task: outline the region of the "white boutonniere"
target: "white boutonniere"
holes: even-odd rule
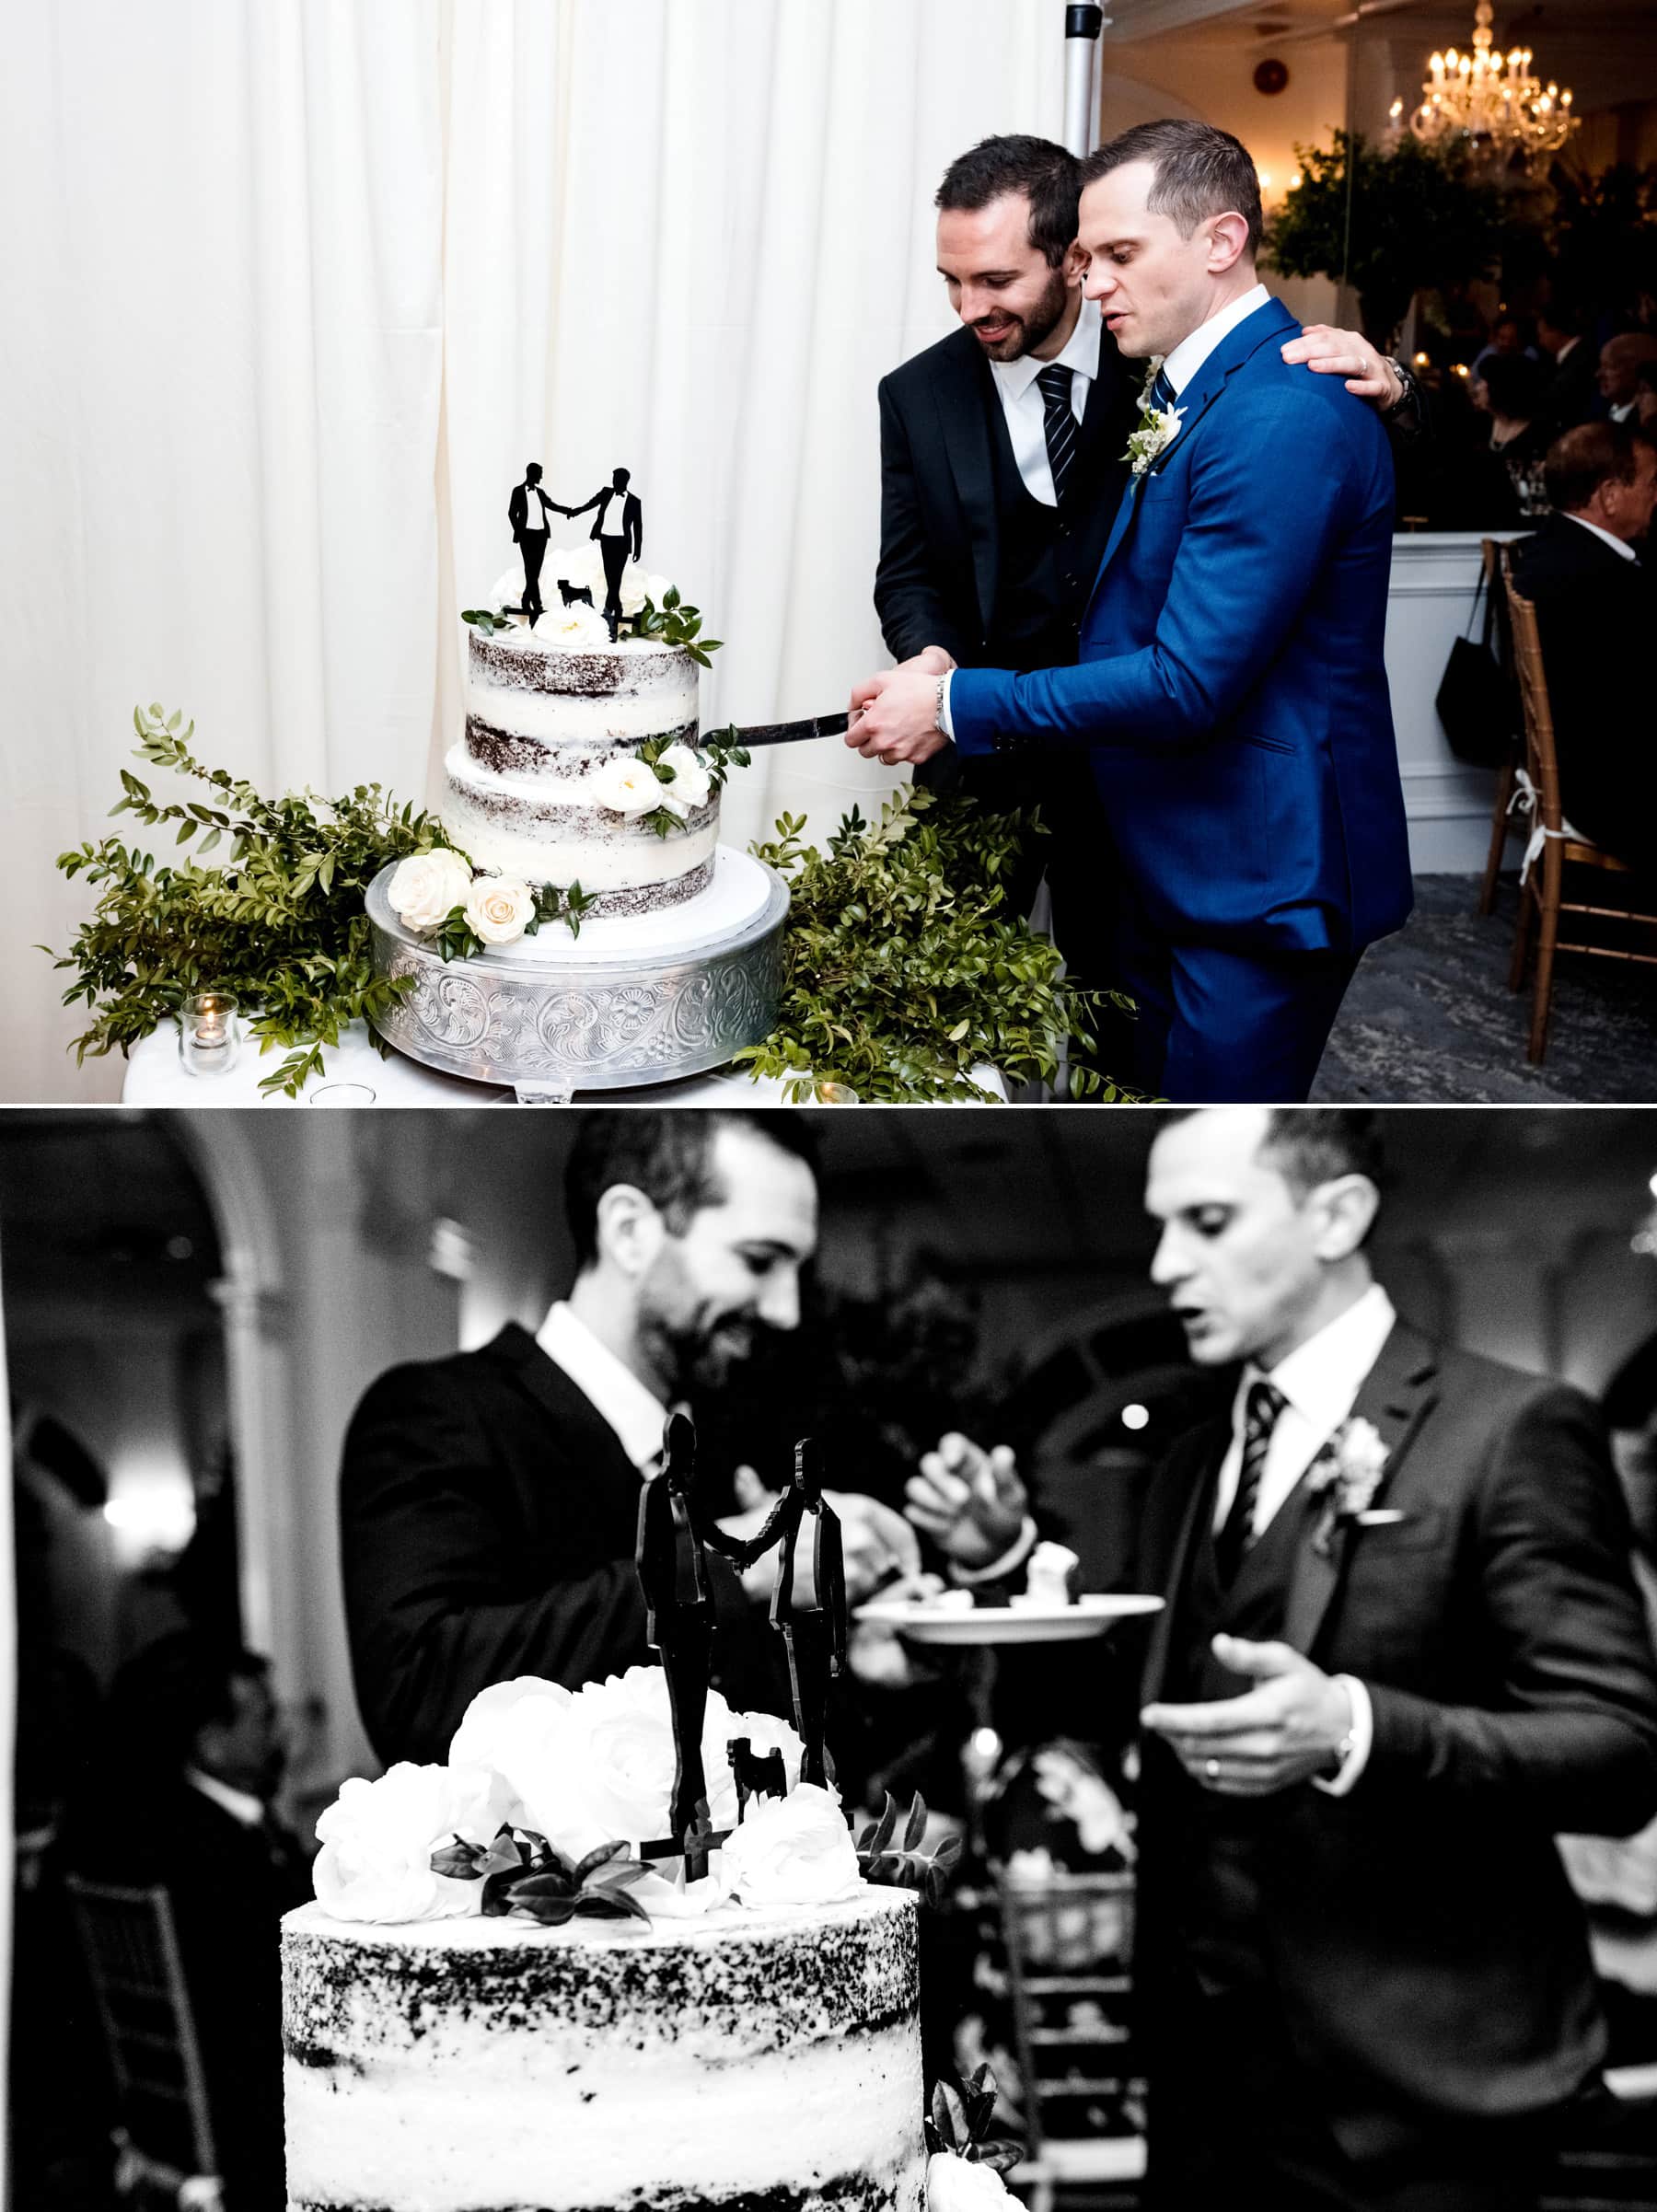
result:
[[[1373,1423],[1363,1419],[1349,1419],[1331,1437],[1307,1477],[1309,1494],[1323,1500],[1323,1509],[1313,1535],[1314,1548],[1324,1558],[1329,1557],[1338,1526],[1349,1525],[1370,1508],[1385,1470],[1389,1450]]]
[[[1159,409],[1151,404],[1151,395],[1162,365],[1162,356],[1152,359],[1141,399],[1141,416],[1138,427],[1130,434],[1123,458],[1130,462],[1133,476],[1142,476],[1177,436],[1186,410],[1181,408]]]

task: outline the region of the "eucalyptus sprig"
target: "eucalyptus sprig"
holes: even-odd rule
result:
[[[805,841],[805,817],[783,815],[775,841],[751,849],[787,880],[793,900],[784,939],[785,976],[777,1025],[764,1042],[735,1056],[761,1074],[782,1080],[789,1098],[808,1103],[822,1082],[842,1083],[866,1104],[991,1098],[971,1071],[988,1063],[1014,1082],[1054,1079],[1064,1047],[1089,1043],[1088,1012],[1094,997],[1063,980],[1060,952],[1006,908],[1005,886],[1025,836],[1046,834],[1037,816],[985,814],[975,802],[915,787],[893,795],[872,824],[854,807],[821,852]],[[1108,1101],[1131,1095],[1072,1061],[1071,1084]]]
[[[923,2124],[927,2148],[931,2153],[954,2155],[969,2163],[982,2163],[1004,2174],[1024,2157],[1024,2145],[990,2137],[997,2101],[996,2080],[987,2062],[956,2085],[941,2079],[935,2082]]]
[[[512,627],[508,612],[504,610],[475,609],[462,611],[461,620],[478,630],[486,636],[492,636],[498,631],[506,631]]]
[[[720,648],[723,641],[701,637],[701,609],[683,602],[677,586],[668,586],[659,609],[647,596],[638,613],[631,619],[633,636],[652,639],[666,644],[682,646],[695,662],[704,667],[711,667],[710,654]]]
[[[209,988],[227,990],[250,1010],[248,1025],[263,1048],[295,1048],[259,1087],[295,1095],[352,1020],[374,1024],[388,1015],[412,983],[376,976],[365,899],[369,884],[388,863],[448,842],[437,820],[407,804],[400,809],[378,783],[359,784],[346,796],[326,802],[307,792],[267,801],[247,780],[203,764],[190,751],[195,726],[155,705],[134,711],[140,759],[200,786],[205,796],[164,803],[132,771],[122,770],[122,795],[110,813],[131,813],[148,828],[173,828],[176,845],[195,850],[166,862],[111,834],[60,855],[56,864],[69,877],[84,876],[98,891],[94,911],[55,966],[75,972],[63,1002],[86,1002],[92,1022],[74,1042],[78,1061],[130,1048],[180,1011],[188,996]],[[222,848],[224,858],[203,866],[204,855]]]
[[[878,1821],[868,1824],[855,1844],[863,1877],[874,1884],[917,1889],[931,1906],[941,1904],[950,1871],[962,1853],[962,1840],[958,1835],[945,1835],[930,1853],[922,1849],[928,1810],[919,1791],[914,1793],[900,1839],[897,1839],[898,1805],[888,1790]]]
[[[458,1838],[431,1854],[431,1870],[452,1879],[483,1881],[481,1911],[483,1917],[522,1916],[545,1926],[562,1926],[574,1917],[635,1917],[651,1926],[649,1912],[630,1894],[632,1885],[650,1870],[645,1862],[631,1856],[624,1841],[606,1842],[573,1862],[538,1833],[503,1826],[487,1847]]]

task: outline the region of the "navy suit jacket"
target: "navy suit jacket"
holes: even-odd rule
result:
[[[1035,743],[1088,746],[1125,866],[1150,922],[1167,938],[1276,953],[1358,949],[1403,923],[1412,898],[1404,809],[1383,656],[1394,515],[1391,451],[1378,416],[1333,380],[1285,365],[1279,349],[1299,327],[1280,302],[1269,301],[1226,336],[1179,395],[1180,433],[1124,498],[1083,621],[1078,666],[1018,676],[996,670],[957,670],[950,692],[956,744],[968,756]]]

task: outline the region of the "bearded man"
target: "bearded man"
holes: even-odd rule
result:
[[[389,1372],[368,1390],[347,1432],[341,1483],[345,1600],[358,1701],[370,1739],[382,1760],[441,1761],[467,1705],[482,1687],[523,1674],[555,1679],[571,1687],[647,1661],[645,1608],[633,1565],[641,1484],[658,1472],[668,1409],[729,1387],[765,1333],[799,1326],[801,1275],[817,1245],[817,1197],[807,1126],[796,1118],[626,1111],[588,1115],[569,1157],[564,1186],[577,1271],[567,1298],[554,1303],[536,1335],[511,1322],[482,1349]],[[718,1628],[713,1682],[743,1708],[777,1702],[762,1611],[724,1560],[708,1557]],[[891,1567],[912,1569],[919,1556],[903,1519],[873,1500],[838,1493],[850,1596],[860,1597]]]

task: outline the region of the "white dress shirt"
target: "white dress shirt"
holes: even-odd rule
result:
[[[1245,1409],[1249,1388],[1256,1381],[1269,1380],[1285,1399],[1268,1445],[1252,1524],[1257,1536],[1302,1482],[1325,1443],[1348,1417],[1396,1322],[1396,1311],[1384,1288],[1373,1283],[1350,1307],[1284,1359],[1269,1375],[1250,1361],[1240,1379],[1233,1407],[1233,1439],[1221,1466],[1216,1494],[1214,1527],[1222,1528],[1236,1493],[1242,1458]],[[1355,1677],[1340,1675],[1353,1708],[1352,1748],[1333,1780],[1315,1780],[1316,1787],[1343,1795],[1354,1786],[1366,1764],[1373,1737],[1373,1711],[1367,1691]]]
[[[585,1396],[615,1433],[626,1455],[642,1475],[648,1477],[657,1471],[668,1407],[562,1301],[553,1304],[537,1337],[538,1344]]]
[[[539,485],[526,485],[527,498],[525,527],[527,531],[550,531],[550,519],[545,502],[546,496]]]
[[[1187,387],[1211,354],[1232,331],[1269,300],[1270,295],[1263,284],[1257,284],[1186,336],[1163,360],[1162,370],[1176,396]]]
[[[1090,389],[1097,376],[1103,325],[1098,303],[1083,299],[1076,326],[1066,344],[1050,363],[1027,354],[1012,361],[993,361],[990,364],[1005,419],[1016,464],[1025,487],[1036,500],[1049,507],[1057,504],[1045,434],[1045,401],[1037,377],[1048,366],[1063,366],[1072,370],[1071,406],[1078,425],[1083,421]]]
[[[1626,424],[1636,416],[1638,409],[1638,400],[1630,400],[1623,403],[1612,405],[1609,410],[1609,418],[1614,423]]]
[[[1638,556],[1632,545],[1617,538],[1600,526],[1579,515],[1571,514],[1566,517],[1593,535],[1627,561],[1637,562]]]
[[[253,1829],[262,1827],[267,1809],[256,1796],[238,1789],[191,1765],[183,1768],[183,1778],[188,1784],[223,1810],[245,1828]]]

